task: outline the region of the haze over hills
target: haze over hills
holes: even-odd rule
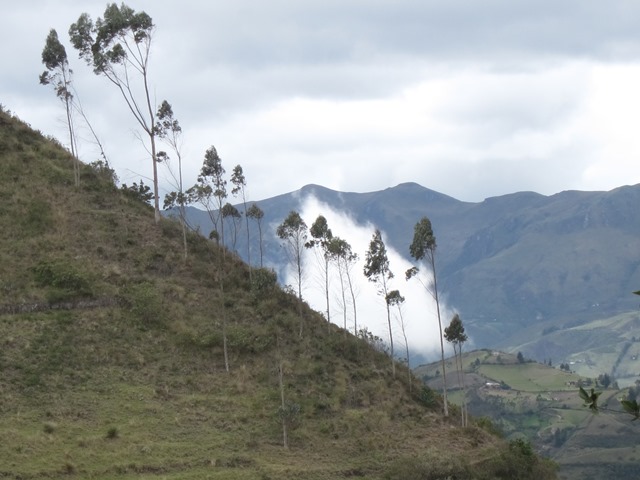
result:
[[[558,357],[559,352],[543,342],[541,333],[562,329],[637,309],[637,298],[630,294],[640,285],[640,185],[622,187],[605,192],[565,191],[548,197],[528,191],[490,198],[478,203],[463,202],[413,183],[405,183],[382,191],[365,193],[339,192],[316,185],[308,185],[297,191],[256,202],[264,212],[264,232],[267,249],[266,264],[280,268],[286,260],[278,249],[279,240],[275,236],[275,226],[283,220],[289,211],[302,208],[306,198],[313,197],[331,209],[343,212],[359,224],[379,227],[385,234],[385,241],[407,258],[415,224],[424,214],[431,219],[437,240],[437,258],[439,287],[448,305],[459,312],[477,347],[521,348],[532,358]],[[211,223],[201,211],[189,209],[189,219],[206,234],[211,230]],[[245,234],[239,233],[236,251],[246,257]],[[256,240],[254,236],[251,246],[255,260]],[[542,341],[532,342],[532,332]],[[528,332],[526,342],[522,337],[524,331]]]

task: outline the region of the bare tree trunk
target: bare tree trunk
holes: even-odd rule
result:
[[[227,333],[227,317],[225,295],[224,286],[224,282],[223,277],[225,272],[224,270],[225,266],[223,257],[220,256],[219,271],[218,273],[219,277],[221,304],[222,324],[223,346],[223,352],[225,368],[226,373],[230,371],[228,350]],[[220,253],[218,251],[218,256]]]
[[[330,312],[329,286],[329,261],[325,255],[324,259],[325,263],[324,267],[325,285],[325,289],[326,307],[327,317],[328,331],[330,332],[331,327]]]
[[[278,364],[278,370],[279,386],[281,398],[281,415],[282,419],[283,439],[283,446],[286,450],[289,448],[288,429],[286,414],[286,405],[284,388],[283,373],[283,365],[281,359]]]
[[[340,287],[342,303],[343,315],[344,335],[346,339],[347,331],[347,307],[345,289],[343,274],[343,268],[342,263],[339,256],[337,259],[338,272],[340,283]]]
[[[466,417],[464,400],[464,383],[462,367],[462,363],[461,348],[459,344],[456,348],[456,344],[454,342],[453,346],[454,350],[454,357],[456,365],[456,369],[458,378],[458,383],[463,390],[463,402],[461,406],[461,426],[464,427],[466,426]]]
[[[184,203],[183,181],[182,166],[182,158],[174,135],[173,145],[178,157],[178,175],[179,177],[178,182],[180,199],[179,202],[179,208],[181,223],[183,237],[184,257],[184,261],[186,262],[188,254],[188,249],[186,229],[186,213]]]
[[[260,220],[258,220],[259,240],[260,261],[260,267],[263,268],[263,238],[261,224]]]
[[[458,351],[460,359],[460,373],[461,383],[463,394],[462,404],[463,426],[464,427],[468,426],[468,412],[466,394],[466,388],[464,374],[463,366],[462,347],[461,343],[458,348]]]
[[[392,330],[390,310],[389,304],[387,301],[386,303],[388,322],[389,333],[390,345],[390,351],[392,370],[392,375],[394,379],[396,375],[394,351],[393,335]]]
[[[410,394],[412,391],[412,374],[410,366],[410,356],[408,340],[407,338],[405,325],[400,305],[398,305],[398,311],[400,318],[401,328],[405,344],[405,349],[407,360],[408,377],[409,383],[409,388]]]
[[[225,298],[222,276],[221,276],[220,283],[221,296],[222,306],[221,313],[222,311],[222,323],[223,345],[223,350],[225,369],[226,373],[230,371],[228,350],[227,333],[226,329],[227,325]],[[221,275],[224,273],[220,272]]]
[[[252,272],[253,268],[251,260],[250,236],[249,223],[249,218],[247,214],[247,210],[245,192],[243,186],[242,190],[243,206],[244,208],[245,222],[247,233],[247,263],[249,267],[249,280],[252,284]]]
[[[180,206],[181,215],[180,213],[181,219],[181,223],[183,238],[184,260],[186,262],[188,255],[188,248],[186,228],[186,221],[185,217],[186,215],[184,207],[184,205]]]
[[[300,251],[298,249],[297,256],[297,264],[298,286],[298,310],[300,322],[299,329],[299,338],[302,338],[303,334],[303,323],[302,300],[302,260]]]
[[[435,267],[435,259],[433,253],[431,256],[431,265],[433,274],[434,290],[434,296],[436,304],[439,329],[439,335],[441,350],[441,359],[443,379],[443,412],[445,417],[449,416],[448,408],[447,387],[445,358],[444,353],[444,346],[443,333],[440,309],[437,285],[437,279]]]
[[[80,166],[74,125],[72,113],[72,105],[70,99],[67,97],[65,100],[65,104],[68,128],[69,132],[71,155],[72,153],[73,161],[74,183],[76,188],[80,186]]]
[[[346,273],[351,296],[354,316],[354,335],[358,335],[357,328],[357,309],[355,293],[353,287],[349,270],[347,265]]]

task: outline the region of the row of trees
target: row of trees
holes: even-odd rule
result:
[[[304,253],[305,249],[314,249],[321,274],[326,306],[326,321],[331,324],[330,291],[330,269],[335,268],[338,275],[345,333],[347,328],[347,297],[349,293],[354,320],[354,334],[358,335],[357,322],[357,310],[352,273],[353,267],[358,259],[358,255],[352,251],[351,245],[345,240],[333,235],[324,216],[320,214],[309,228],[297,211],[291,211],[277,228],[276,232],[285,250],[294,279],[299,303],[302,302],[303,281],[305,274]],[[436,241],[430,220],[424,216],[415,226],[413,239],[408,251],[417,264],[405,272],[406,281],[415,277],[435,301],[439,330],[441,358],[444,386],[443,390],[444,414],[448,417],[448,408],[444,338],[453,345],[456,356],[456,364],[461,385],[464,385],[462,370],[462,347],[467,338],[460,317],[456,314],[448,328],[443,331],[438,291],[435,259]],[[397,316],[404,336],[407,360],[410,356],[402,310],[405,299],[398,290],[391,287],[391,281],[394,277],[390,264],[388,253],[380,230],[376,229],[366,252],[363,272],[365,277],[376,286],[378,294],[384,301],[389,336],[388,343],[391,362],[392,376],[396,375],[396,356],[392,322],[392,310],[397,308]],[[421,263],[425,266],[431,275],[427,281],[419,274]],[[461,419],[466,425],[466,404]],[[303,322],[301,318],[299,335],[302,335]]]
[[[150,16],[143,12],[137,12],[125,5],[108,4],[102,17],[94,21],[84,12],[69,28],[70,41],[81,57],[96,75],[104,77],[117,89],[141,130],[152,165],[152,199],[156,224],[160,221],[158,163],[164,163],[173,179],[174,190],[165,196],[164,207],[178,210],[183,234],[184,258],[188,256],[186,205],[197,203],[207,211],[214,227],[210,237],[221,246],[220,262],[224,262],[226,247],[235,248],[242,213],[228,201],[226,172],[216,148],[212,146],[205,152],[203,164],[195,184],[186,190],[183,185],[181,143],[182,129],[169,102],[165,100],[155,109],[150,94],[149,61],[155,26]],[[298,213],[292,211],[277,229],[276,234],[282,241],[295,273],[300,310],[299,336],[303,334],[302,309],[303,251],[313,248],[322,273],[325,293],[327,322],[331,322],[329,283],[331,267],[337,269],[340,286],[343,321],[346,333],[348,310],[353,311],[354,333],[358,332],[356,297],[352,272],[358,256],[347,241],[332,234],[325,217],[320,215],[309,229]],[[71,154],[74,159],[74,182],[77,187],[81,181],[75,118],[79,113],[92,132],[106,163],[104,149],[82,109],[72,82],[72,72],[65,49],[53,28],[47,37],[41,58],[47,70],[40,77],[41,84],[52,85],[65,108]],[[406,272],[406,279],[417,278],[435,302],[438,320],[444,388],[444,414],[448,416],[443,332],[435,263],[436,240],[429,219],[424,217],[416,225],[409,253],[417,264]],[[376,229],[365,256],[364,275],[377,289],[384,301],[389,332],[389,343],[392,372],[395,377],[395,355],[391,311],[397,308],[409,360],[409,354],[401,308],[405,300],[399,290],[391,288],[390,280],[394,278],[381,232]],[[249,218],[255,219],[259,232],[260,266],[263,267],[262,219],[265,213],[254,203],[247,209],[246,194],[246,181],[242,167],[238,165],[233,169],[230,181],[233,186],[230,194],[242,200],[247,236],[247,259],[251,268]],[[455,317],[444,335],[460,356],[465,337],[459,317]],[[218,276],[221,295],[225,366],[229,370],[226,336],[226,320],[224,294],[224,263],[220,263]],[[428,282],[417,275],[422,262],[432,274]],[[146,194],[148,188],[140,184],[133,187]],[[169,152],[160,149],[158,139],[167,145]],[[177,162],[177,172],[173,171],[170,162],[174,158]]]
[[[107,5],[103,16],[94,20],[85,12],[70,27],[68,31],[71,43],[81,59],[99,76],[106,78],[118,91],[142,132],[141,139],[150,155],[152,166],[152,191],[141,182],[125,189],[137,191],[142,198],[152,200],[156,224],[161,218],[159,197],[158,164],[163,163],[172,179],[173,190],[165,196],[163,209],[172,208],[178,210],[183,232],[184,257],[187,256],[187,224],[185,206],[191,203],[200,203],[210,213],[215,232],[221,243],[225,245],[224,222],[231,222],[232,242],[235,248],[240,213],[232,204],[223,201],[227,198],[225,172],[215,147],[208,148],[196,185],[186,190],[183,185],[181,143],[182,129],[169,102],[164,99],[156,110],[152,104],[149,72],[149,62],[155,26],[148,13],[136,11],[124,4],[119,6],[115,3]],[[74,182],[77,187],[80,183],[80,165],[75,117],[79,114],[92,133],[107,167],[108,162],[101,142],[83,110],[73,82],[73,74],[66,51],[55,29],[51,29],[46,39],[41,59],[46,68],[39,78],[41,84],[53,86],[56,95],[64,105],[71,154],[74,160]],[[245,190],[246,182],[241,165],[233,168],[231,194],[240,197],[245,208],[246,232],[249,239],[249,218],[256,219],[260,235],[260,266],[263,261],[261,220],[264,214],[255,203],[247,210]],[[158,139],[166,144],[171,153],[160,149]],[[171,159],[177,160],[177,172],[171,166]],[[247,254],[251,265],[250,250],[248,246]]]
[[[182,229],[185,262],[188,256],[187,229],[192,228],[187,221],[185,206],[191,204],[200,204],[208,212],[214,228],[210,236],[220,247],[216,272],[219,291],[219,311],[221,322],[225,371],[230,371],[227,332],[227,296],[225,292],[226,264],[226,244],[225,225],[229,226],[232,249],[236,244],[238,228],[242,215],[235,206],[228,202],[227,181],[221,159],[214,145],[207,149],[197,182],[189,188],[184,187],[182,171],[183,158],[181,151],[182,129],[169,102],[164,99],[156,109],[152,101],[149,74],[150,53],[155,26],[150,16],[144,12],[137,12],[123,3],[119,6],[114,3],[107,5],[103,15],[94,21],[84,12],[69,28],[70,41],[82,60],[91,67],[96,75],[106,78],[119,92],[128,110],[133,116],[141,131],[139,137],[149,154],[152,165],[152,191],[143,181],[130,187],[122,184],[122,191],[152,203],[156,225],[161,221],[158,164],[164,163],[173,181],[173,190],[165,196],[164,207],[177,210]],[[117,178],[111,169],[99,138],[81,107],[72,79],[73,74],[66,51],[55,29],[51,29],[42,52],[42,61],[46,69],[39,77],[41,85],[52,85],[57,96],[64,104],[70,151],[73,161],[75,186],[80,187],[80,163],[76,127],[77,114],[82,117],[100,148],[102,159],[99,166],[109,171],[113,180]],[[249,223],[250,217],[256,221],[259,233],[260,257],[259,266],[263,266],[262,220],[264,213],[255,203],[247,209],[246,194],[246,181],[242,167],[238,164],[233,170],[230,180],[232,184],[231,195],[241,198],[244,209],[247,237],[247,257],[252,277]],[[285,406],[282,374],[282,360],[279,364],[279,380],[282,397],[281,411]],[[287,447],[287,423],[283,418],[284,447]],[[172,168],[170,160],[177,160],[177,172]],[[159,147],[159,140],[168,147],[166,152]]]
[[[296,291],[300,304],[302,300],[303,281],[305,274],[305,268],[303,260],[305,249],[312,249],[318,260],[323,281],[326,304],[326,318],[330,325],[331,319],[330,296],[329,291],[330,267],[334,266],[337,270],[340,283],[340,293],[345,333],[347,329],[348,310],[353,309],[354,333],[357,333],[357,315],[356,294],[352,271],[358,259],[358,254],[354,253],[350,244],[345,240],[334,235],[329,227],[326,219],[323,215],[319,215],[312,225],[310,229],[297,211],[291,211],[276,230],[276,235],[280,238],[289,263],[294,273]],[[300,332],[301,336],[303,326],[301,317]]]

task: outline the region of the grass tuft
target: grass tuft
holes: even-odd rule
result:
[[[113,440],[119,438],[119,431],[117,427],[111,427],[107,430],[106,437],[108,439]]]

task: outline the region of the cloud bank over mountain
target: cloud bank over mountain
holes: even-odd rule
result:
[[[299,213],[309,227],[320,214],[324,216],[333,234],[348,241],[353,251],[358,253],[359,258],[352,272],[357,298],[358,329],[365,327],[389,344],[389,335],[384,299],[378,294],[375,284],[367,280],[363,273],[365,255],[376,227],[371,224],[359,224],[343,212],[339,211],[320,201],[311,194],[301,199]],[[419,277],[406,282],[405,271],[413,265],[392,247],[386,244],[391,270],[395,276],[390,283],[390,290],[397,289],[406,299],[402,307],[402,316],[410,349],[410,355],[426,359],[436,358],[440,351],[439,334],[436,305],[423,285],[429,285],[430,272],[423,271]],[[324,259],[318,257],[313,249],[306,249],[304,259],[306,267],[305,284],[303,296],[312,307],[326,316],[326,304],[324,278],[321,263]],[[330,267],[330,303],[331,321],[341,327],[345,324],[340,295],[340,282],[335,267]],[[404,337],[400,319],[396,308],[392,308],[392,327],[395,350],[399,357],[405,358]],[[447,326],[453,313],[443,300],[440,304],[443,328]],[[353,313],[349,304],[347,310],[347,328],[353,332]],[[289,268],[283,282],[292,286],[296,282]],[[382,231],[383,241],[387,235]]]

